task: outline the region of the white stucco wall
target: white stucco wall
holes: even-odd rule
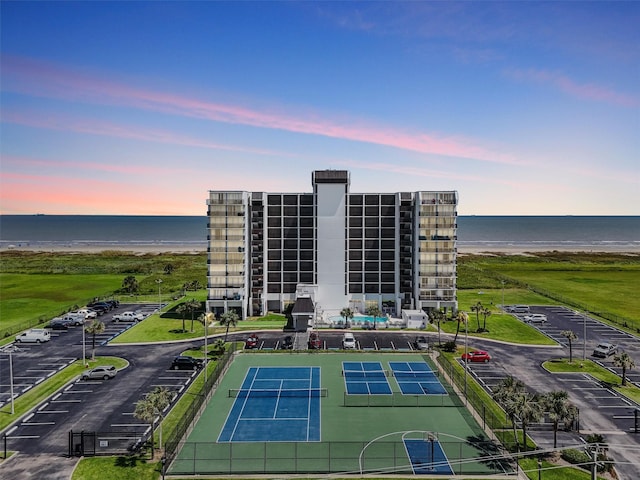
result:
[[[317,270],[318,297],[317,301],[323,310],[341,309],[348,305],[348,300],[345,291],[345,266],[346,262],[345,239],[346,235],[345,220],[345,184],[317,184],[317,257],[318,261]]]

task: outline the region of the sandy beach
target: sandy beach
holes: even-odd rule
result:
[[[117,244],[102,245],[98,244],[52,244],[48,245],[15,245],[0,247],[0,252],[16,251],[63,253],[98,253],[106,251],[132,252],[139,254],[149,254],[172,253],[195,254],[206,253],[206,246],[183,245],[177,244],[137,244],[133,245]],[[548,245],[539,247],[513,245],[508,247],[502,246],[493,248],[484,245],[482,246],[472,246],[458,247],[458,255],[522,255],[553,251],[562,252],[605,253],[611,253],[635,255],[640,255],[640,246],[598,246],[598,248],[586,248]]]

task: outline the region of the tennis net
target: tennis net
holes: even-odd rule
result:
[[[310,389],[229,389],[229,398],[251,398],[294,397],[307,398],[328,397],[328,389],[324,388],[312,388]]]
[[[373,378],[383,378],[392,376],[392,372],[387,370],[373,370],[369,371],[357,370],[343,370],[342,373],[343,376],[348,379]]]

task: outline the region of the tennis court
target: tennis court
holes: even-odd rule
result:
[[[390,367],[402,393],[406,395],[417,395],[421,394],[430,395],[446,395],[447,391],[440,382],[435,372],[424,362],[389,362]]]
[[[320,399],[323,392],[320,388],[320,369],[316,367],[253,367],[248,370],[240,389],[230,390],[230,394],[235,400],[217,442],[294,441],[320,441]]]
[[[356,362],[351,361],[342,363],[343,374],[345,382],[346,394],[390,395],[393,393],[386,377],[386,373],[380,362]]]
[[[427,375],[426,367],[435,372],[435,366],[429,358],[418,353],[394,354],[357,352],[323,353],[242,353],[236,356],[169,467],[169,475],[201,475],[348,474],[394,474],[409,475],[439,472],[460,475],[480,475],[505,473],[500,462],[486,462],[486,452],[491,450],[492,444],[448,384],[440,379],[447,389],[447,395],[403,394],[393,371]],[[380,405],[346,406],[345,397],[353,398],[356,404],[363,399],[393,399]],[[415,431],[436,433],[438,442],[430,442],[422,433],[406,434]],[[367,394],[348,394],[351,389],[367,389]]]

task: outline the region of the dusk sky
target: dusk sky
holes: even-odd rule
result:
[[[11,2],[0,2],[1,34],[0,214],[205,215],[208,190],[310,192],[312,170],[349,169],[352,193],[434,190],[458,190],[460,215],[640,215],[640,2],[167,2]]]

